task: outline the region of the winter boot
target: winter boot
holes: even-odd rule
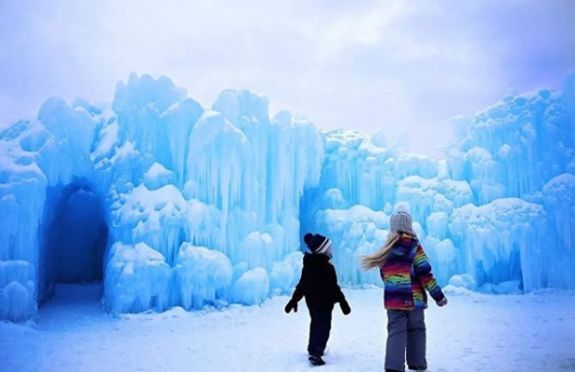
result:
[[[321,358],[323,357],[319,356],[310,355],[308,358],[308,359],[312,365],[316,366],[320,366],[325,364],[325,361]]]

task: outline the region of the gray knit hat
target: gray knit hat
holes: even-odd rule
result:
[[[412,218],[408,212],[399,210],[393,213],[390,218],[390,232],[404,232],[414,234],[412,222]]]

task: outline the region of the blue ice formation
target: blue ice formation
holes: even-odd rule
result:
[[[530,291],[539,288],[575,288],[575,77],[568,78],[564,89],[509,97],[480,113],[458,119],[458,138],[442,160],[402,152],[379,135],[371,137],[354,131],[318,131],[310,121],[283,111],[270,118],[267,99],[246,91],[223,91],[210,109],[202,107],[168,79],[131,75],[127,81],[118,84],[112,105],[93,105],[81,99],[69,104],[55,97],[44,102],[35,120],[19,121],[0,131],[0,319],[20,321],[35,317],[39,305],[52,297],[56,283],[103,280],[105,309],[115,314],[181,306],[188,310],[231,303],[258,304],[272,295],[290,292],[299,278],[301,265],[300,234],[312,230],[329,235],[334,243],[334,260],[340,281],[346,285],[382,285],[377,273],[359,271],[357,258],[378,249],[387,234],[389,216],[395,208],[408,208],[414,216],[416,229],[430,257],[439,281],[491,293]]]
[[[359,256],[378,249],[387,233],[389,216],[399,204],[405,204],[414,217],[418,234],[429,255],[440,284],[452,284],[490,293],[523,292],[541,288],[575,288],[575,75],[567,79],[563,92],[544,90],[534,93],[509,97],[479,113],[456,119],[458,138],[448,150],[445,159],[437,160],[413,154],[398,153],[395,148],[386,148],[378,136],[371,138],[361,133],[337,130],[324,133],[325,152],[320,181],[317,187],[305,193],[300,218],[306,229],[316,230],[330,236],[334,242],[334,258],[341,280],[348,285],[379,284],[379,278],[373,273],[362,272],[357,265]]]

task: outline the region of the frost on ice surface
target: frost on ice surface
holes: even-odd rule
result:
[[[409,209],[414,217],[416,231],[427,252],[439,282],[491,293],[523,292],[541,288],[574,288],[575,256],[575,198],[575,108],[572,78],[566,83],[564,92],[543,90],[532,94],[511,96],[473,116],[461,116],[455,121],[457,138],[442,160],[403,152],[401,140],[389,140],[384,129],[372,137],[356,131],[337,130],[319,131],[308,119],[283,111],[270,118],[268,99],[245,90],[225,90],[210,107],[203,107],[167,78],[133,75],[118,84],[112,104],[95,105],[79,99],[70,104],[56,97],[46,100],[35,119],[16,122],[0,132],[0,319],[23,320],[34,317],[38,305],[52,298],[55,282],[104,279],[104,305],[114,313],[164,310],[177,305],[189,310],[233,303],[256,304],[273,295],[290,293],[300,276],[302,261],[301,235],[311,230],[331,237],[339,282],[349,286],[382,285],[377,273],[359,271],[358,258],[379,249],[386,237],[389,217],[399,205]],[[79,229],[73,221],[93,221],[91,228]],[[79,279],[74,266],[95,274]]]
[[[58,255],[55,232],[74,232],[72,217],[74,205],[87,208],[93,220],[102,222],[89,240],[90,233],[74,235],[82,239],[76,253],[80,260],[90,259],[103,270],[106,307],[115,313],[167,308],[178,305],[188,308],[200,308],[205,304],[239,302],[247,304],[264,301],[270,294],[288,292],[298,279],[301,256],[299,252],[300,200],[305,190],[318,184],[323,156],[323,141],[316,128],[306,119],[283,111],[270,119],[267,99],[247,91],[226,90],[210,108],[204,108],[166,78],[132,74],[126,82],[119,83],[111,106],[96,107],[80,99],[70,105],[58,98],[49,99],[42,105],[36,120],[18,122],[0,132],[0,196],[1,210],[0,239],[2,318],[17,320],[33,316],[38,302],[50,300],[55,283],[66,276]],[[30,278],[25,280],[12,269],[14,262],[23,262],[30,267]],[[90,241],[105,242],[105,252],[97,252]]]
[[[231,282],[233,274],[233,270],[231,262],[223,253],[203,247],[196,247],[184,242],[180,248],[175,269],[175,277],[178,284],[180,300],[181,305],[186,309],[194,308],[198,309],[203,307],[206,304],[214,304],[217,299],[223,297],[223,291],[228,287]]]
[[[255,268],[245,272],[236,280],[231,289],[231,296],[234,302],[236,302],[247,305],[261,303],[268,297],[269,291],[269,279],[267,271],[259,266]]]
[[[450,225],[450,230],[456,245],[462,247],[462,256],[469,258],[462,263],[461,272],[471,273],[479,283],[499,283],[510,280],[522,280],[526,291],[546,286],[545,279],[548,275],[553,273],[553,265],[546,265],[551,248],[547,248],[546,252],[542,254],[540,247],[545,244],[543,234],[546,224],[544,207],[516,198],[496,200],[488,204],[478,207],[471,205],[464,206],[454,211]]]
[[[299,280],[299,276],[302,268],[302,261],[303,257],[300,251],[287,254],[282,261],[276,262],[273,265],[270,274],[270,288],[273,294],[287,294],[291,292]]]
[[[172,272],[163,255],[143,243],[139,243],[135,245],[125,245],[121,243],[116,243],[111,247],[106,267],[105,302],[113,313],[117,314],[123,312],[137,312],[149,309],[165,310],[170,303],[170,289]]]
[[[121,194],[113,207],[113,231],[119,240],[127,243],[144,242],[162,253],[170,263],[174,260],[180,243],[182,228],[187,222],[187,203],[177,188],[173,185],[167,185],[156,190],[150,190],[142,183],[127,194]]]
[[[159,163],[155,162],[149,168],[144,175],[144,185],[149,189],[154,190],[166,185],[175,183],[174,173],[167,169]]]
[[[304,196],[301,219],[305,231],[317,230],[329,235],[334,241],[334,256],[339,276],[348,284],[378,283],[378,279],[357,271],[358,256],[372,252],[381,246],[387,226],[369,219],[376,213],[391,214],[398,204],[407,204],[414,218],[416,231],[427,252],[440,284],[451,283],[490,293],[517,293],[546,287],[574,288],[575,257],[573,251],[575,224],[575,191],[573,187],[575,149],[573,77],[569,77],[565,92],[543,90],[535,93],[508,97],[476,115],[459,117],[454,121],[458,138],[447,151],[445,159],[439,161],[401,153],[395,145],[386,140],[384,131],[380,131],[372,138],[353,131],[336,130],[324,132],[325,155],[320,184]],[[357,218],[358,205],[362,207],[363,218]],[[462,276],[471,281],[461,281]]]
[[[34,272],[33,267],[26,261],[15,260],[11,261],[0,261],[0,319],[9,319],[15,321],[20,321],[28,319],[35,315],[36,310]]]
[[[334,254],[333,261],[337,268],[338,281],[349,285],[363,283],[377,284],[381,282],[378,271],[366,272],[360,269],[359,262],[360,256],[368,254],[380,248],[387,235],[389,224],[389,216],[383,212],[374,211],[364,206],[357,205],[349,209],[330,209],[322,210],[317,213],[314,223],[318,232],[330,237],[334,243],[336,250]]]

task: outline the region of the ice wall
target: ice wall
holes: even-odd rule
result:
[[[204,108],[168,79],[133,75],[118,84],[112,105],[97,107],[79,99],[70,105],[59,99],[49,99],[39,111],[37,120],[17,122],[0,132],[0,318],[18,321],[34,317],[38,305],[50,298],[57,281],[91,281],[105,276],[105,306],[115,313],[167,308],[176,304],[188,308],[237,302],[249,304],[260,302],[270,295],[289,291],[297,280],[301,263],[299,248],[299,203],[304,190],[318,184],[323,154],[323,142],[315,127],[305,119],[283,111],[270,119],[267,99],[245,91],[224,91],[211,108]]]
[[[55,279],[53,260],[54,253],[47,248],[50,244],[49,227],[53,220],[60,217],[54,215],[54,209],[62,195],[63,185],[69,185],[93,177],[93,169],[90,157],[90,147],[96,127],[101,120],[101,111],[79,100],[70,105],[59,99],[53,98],[46,101],[39,110],[38,116],[35,120],[17,122],[0,132],[0,318],[15,320],[29,319],[35,315],[38,304],[50,297]],[[66,266],[67,261],[58,263]]]
[[[450,152],[448,158],[448,170],[451,177],[468,181],[474,192],[474,199],[477,204],[483,204],[501,197],[514,197],[529,198],[532,194],[541,190],[545,183],[553,177],[566,172],[575,173],[574,152],[575,144],[572,123],[573,113],[569,111],[571,97],[561,92],[542,90],[536,93],[508,97],[484,111],[472,117],[460,120],[459,125],[468,128],[458,144]]]
[[[108,175],[112,189],[111,232],[115,240],[122,244],[118,249],[121,254],[109,254],[107,259],[105,301],[114,312],[137,311],[146,308],[164,309],[169,306],[180,305],[189,308],[230,301],[249,304],[261,302],[272,293],[284,293],[292,288],[277,280],[278,275],[293,284],[299,274],[296,269],[301,264],[289,255],[299,250],[299,202],[305,188],[318,183],[323,151],[321,139],[313,124],[283,111],[273,118],[269,117],[267,99],[246,91],[224,91],[210,109],[203,109],[180,90],[161,79],[155,81],[146,76],[139,78],[132,76],[127,83],[119,85],[113,106],[118,119],[103,127],[95,143],[98,171]],[[143,300],[137,290],[118,296],[118,292],[130,286],[137,279],[137,283],[148,283]],[[148,274],[140,274],[148,265],[156,268]],[[172,273],[166,277],[163,267],[169,268]],[[132,256],[139,264],[129,265]],[[138,255],[129,255],[130,250],[138,250]],[[201,272],[214,269],[213,275]],[[107,139],[114,134],[114,141]]]
[[[341,282],[347,285],[382,285],[376,273],[358,270],[358,257],[378,249],[387,234],[389,215],[398,207],[410,209],[416,222],[416,229],[429,254],[439,281],[489,292],[527,291],[541,287],[568,288],[574,287],[575,155],[575,76],[567,79],[563,92],[544,91],[507,98],[478,114],[457,119],[459,137],[442,160],[403,152],[399,143],[388,146],[381,132],[372,138],[356,131],[318,131],[310,121],[283,111],[270,118],[267,99],[247,91],[224,90],[211,107],[203,107],[168,79],[134,75],[118,84],[112,104],[96,106],[81,100],[68,103],[54,97],[43,104],[36,119],[15,123],[0,132],[0,318],[21,321],[35,316],[38,305],[50,298],[57,281],[86,281],[104,279],[104,304],[112,313],[163,310],[177,304],[187,309],[236,303],[255,304],[274,294],[290,292],[298,279],[301,266],[300,236],[307,231],[322,232],[334,240],[334,261]],[[91,221],[89,228],[81,228],[80,221]]]
[[[324,132],[325,154],[320,185],[305,195],[302,207],[302,231],[315,230],[330,236],[334,242],[334,258],[340,278],[349,285],[381,284],[376,276],[358,271],[359,256],[378,250],[387,234],[389,216],[398,205],[407,208],[414,217],[418,234],[428,253],[441,284],[451,283],[491,293],[530,291],[537,288],[575,288],[575,258],[573,249],[575,177],[575,76],[567,79],[564,92],[544,90],[538,92],[509,97],[477,114],[456,119],[458,137],[442,161],[401,152],[397,144],[388,147],[381,133],[372,138],[357,132],[336,130]]]

